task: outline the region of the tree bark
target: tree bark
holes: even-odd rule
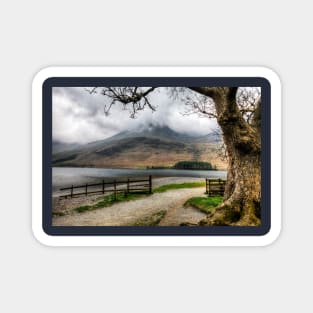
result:
[[[213,96],[218,117],[217,122],[221,128],[228,155],[228,172],[223,203],[217,207],[214,214],[210,215],[199,223],[202,225],[227,225],[250,226],[255,226],[260,224],[261,179],[261,157],[260,114],[256,114],[253,122],[251,125],[246,122],[243,117],[236,102],[236,94],[237,88],[216,88],[216,92]],[[257,108],[259,111],[261,103],[259,102]]]
[[[261,188],[260,154],[256,153],[252,155],[247,154],[232,146],[228,148],[229,162],[227,180],[225,191],[224,200],[221,205],[217,207],[215,213],[202,222],[202,224],[219,225],[230,225],[251,226],[260,225],[260,210]],[[226,135],[224,141],[228,135]]]

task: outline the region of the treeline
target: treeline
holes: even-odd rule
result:
[[[174,167],[170,166],[146,166],[146,169],[171,169]]]
[[[173,168],[178,169],[185,169],[202,170],[215,170],[217,169],[216,166],[212,166],[212,164],[208,162],[190,161],[179,161],[181,162],[177,162],[173,167]]]

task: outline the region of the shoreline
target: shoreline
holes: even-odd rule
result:
[[[145,177],[152,176],[153,180],[164,178],[186,178],[190,179],[197,178],[201,178],[205,179],[206,177],[213,178],[218,178],[225,179],[227,175],[227,171],[211,170],[206,171],[202,170],[191,170],[169,169],[123,169],[101,168],[67,168],[56,167],[52,169],[52,189],[53,193],[57,193],[60,188],[69,187],[73,184],[74,186],[86,184],[101,183],[102,180],[109,181],[131,178]]]

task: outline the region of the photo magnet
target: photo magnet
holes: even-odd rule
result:
[[[260,67],[52,67],[41,70],[33,79],[32,118],[33,153],[32,158],[32,222],[33,232],[38,241],[48,246],[262,246],[270,244],[278,237],[281,226],[281,86],[278,76],[271,69]]]

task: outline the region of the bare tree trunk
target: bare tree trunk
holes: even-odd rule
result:
[[[214,95],[215,104],[218,117],[217,121],[222,130],[225,144],[227,148],[228,160],[228,172],[224,198],[222,204],[217,207],[215,213],[210,215],[205,219],[201,221],[201,225],[225,225],[254,226],[260,224],[261,179],[261,171],[260,122],[260,114],[256,115],[253,125],[249,125],[243,118],[236,103],[236,88],[224,88],[224,90],[218,90],[218,93]]]
[[[203,221],[202,224],[221,225],[238,225],[245,226],[260,225],[260,211],[261,189],[260,155],[258,154],[251,155],[247,154],[243,155],[242,152],[235,149],[229,148],[229,164],[227,180],[223,204],[216,208],[214,216],[209,216],[207,220]]]

